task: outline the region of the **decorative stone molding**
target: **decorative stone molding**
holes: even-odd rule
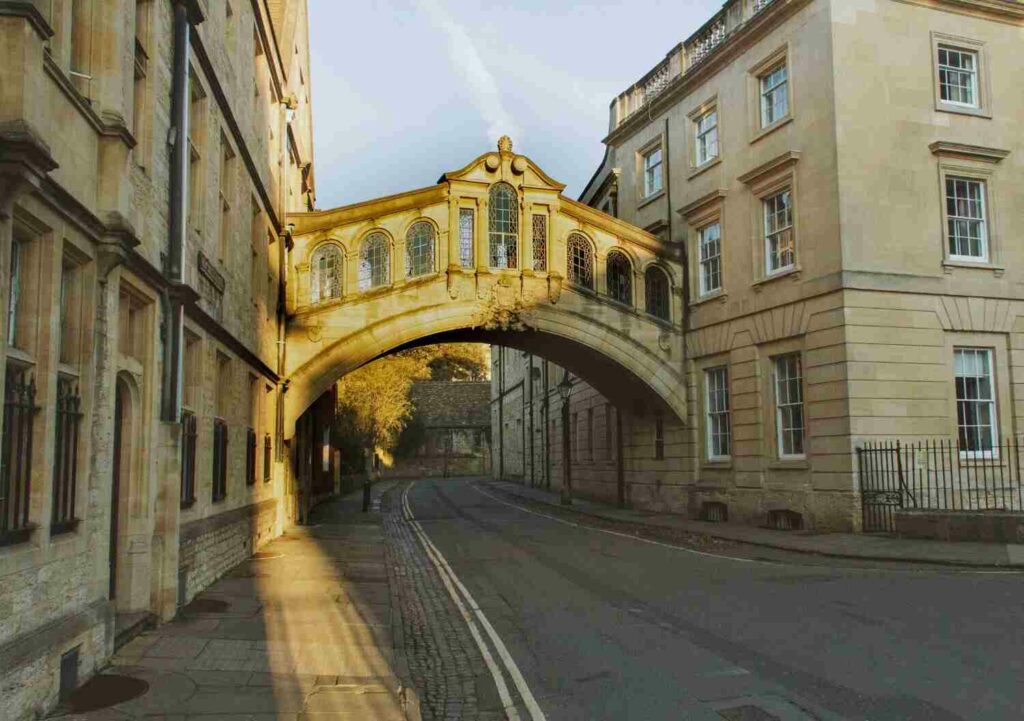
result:
[[[58,163],[53,159],[48,146],[33,129],[30,125],[20,120],[0,123],[0,176],[4,181],[3,190],[0,194],[0,219],[7,219],[13,202],[24,193],[34,189],[39,189],[43,178],[58,167]]]
[[[1009,300],[974,297],[942,296],[936,298],[936,313],[940,324],[945,331],[1010,333],[1017,317],[1017,304]]]
[[[813,314],[807,311],[807,302],[803,301],[782,307],[767,310],[727,322],[691,331],[686,338],[688,358],[698,358],[728,352],[735,345],[743,345],[747,343],[763,344],[806,334]],[[747,334],[750,338],[742,343],[734,343],[736,335]]]
[[[764,180],[774,174],[786,171],[796,165],[800,158],[801,154],[799,151],[791,150],[783,153],[776,157],[738,177],[739,181],[749,186],[754,186],[759,184]]]
[[[944,141],[938,141],[929,145],[930,151],[937,156],[951,157],[996,164],[1010,155],[1010,151],[1001,149]]]

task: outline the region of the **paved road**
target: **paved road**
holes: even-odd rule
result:
[[[477,603],[503,644],[547,720],[573,719],[751,721],[822,719],[969,721],[1024,719],[1024,575],[957,572],[943,569],[835,565],[774,552],[764,561],[765,552],[737,547],[734,558],[695,553],[571,525],[518,509],[476,482],[417,481],[408,492],[408,508]],[[532,718],[493,642],[485,639],[524,720]],[[493,688],[479,690],[481,698],[494,695]]]

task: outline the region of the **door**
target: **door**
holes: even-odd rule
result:
[[[108,599],[116,599],[119,516],[120,482],[121,474],[124,407],[126,391],[119,380],[116,390],[114,428],[112,473],[111,486],[111,514],[109,548],[109,584]]]

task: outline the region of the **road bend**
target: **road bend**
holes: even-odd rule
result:
[[[409,538],[417,538],[457,613],[458,629],[438,636],[460,635],[467,649],[476,646],[473,664],[479,668],[474,703],[490,699],[491,711],[478,717],[559,721],[565,719],[744,721],[827,719],[969,721],[1024,719],[1024,576],[1013,573],[981,573],[934,567],[857,564],[739,546],[712,552],[641,540],[608,528],[588,527],[578,516],[555,514],[510,499],[480,480],[421,480],[401,487],[401,522]],[[444,717],[458,718],[460,708],[452,703]]]

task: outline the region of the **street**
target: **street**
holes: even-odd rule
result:
[[[507,499],[481,481],[425,480],[397,486],[388,500],[390,524],[397,527],[405,493],[410,514],[454,574],[444,581],[451,592],[461,583],[469,594],[460,594],[475,627],[465,638],[480,639],[491,658],[474,691],[482,712],[501,710],[502,685],[515,704],[512,717],[536,719],[848,719],[893,720],[1014,719],[1024,717],[1021,656],[1024,580],[1020,574],[848,562],[741,546],[708,552],[675,547],[581,526],[579,517],[555,518]],[[409,656],[414,677],[417,659]],[[423,716],[430,718],[429,698]]]

